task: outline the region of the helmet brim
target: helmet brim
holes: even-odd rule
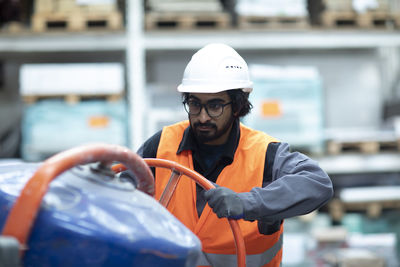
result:
[[[217,93],[229,90],[236,89],[241,89],[242,91],[250,93],[253,89],[253,84],[252,82],[250,83],[248,82],[242,86],[240,86],[237,84],[234,86],[224,86],[196,85],[188,85],[180,84],[177,88],[178,92],[187,93]]]

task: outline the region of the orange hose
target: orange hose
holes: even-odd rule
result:
[[[201,175],[194,171],[175,162],[163,159],[145,158],[144,161],[151,167],[159,167],[171,169],[183,174],[194,180],[197,184],[198,183],[203,189],[208,190],[216,187],[212,183]],[[237,221],[233,219],[228,219],[234,238],[236,247],[238,267],[246,267],[246,252],[244,240],[241,232],[240,227]],[[112,170],[116,172],[120,172],[126,170],[126,167],[122,164],[117,164],[112,166]]]

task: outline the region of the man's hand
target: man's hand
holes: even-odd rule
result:
[[[244,207],[242,202],[237,193],[228,188],[224,187],[216,187],[218,188],[211,189],[205,192],[204,195],[209,205],[213,210],[219,218],[225,217],[235,219],[239,219],[243,218],[244,214]]]

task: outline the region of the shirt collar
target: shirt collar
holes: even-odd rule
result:
[[[230,135],[229,136],[226,145],[226,149],[224,152],[223,156],[229,158],[233,160],[236,149],[239,142],[240,134],[240,129],[239,125],[240,125],[239,119],[236,119],[233,124]],[[198,144],[196,140],[193,132],[190,125],[185,129],[182,140],[178,148],[177,153],[178,154],[185,150],[189,150],[194,151],[198,150]]]

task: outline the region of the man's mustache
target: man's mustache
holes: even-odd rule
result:
[[[209,127],[216,128],[216,125],[212,123],[200,123],[198,122],[194,124],[194,126],[195,128],[200,127]]]

